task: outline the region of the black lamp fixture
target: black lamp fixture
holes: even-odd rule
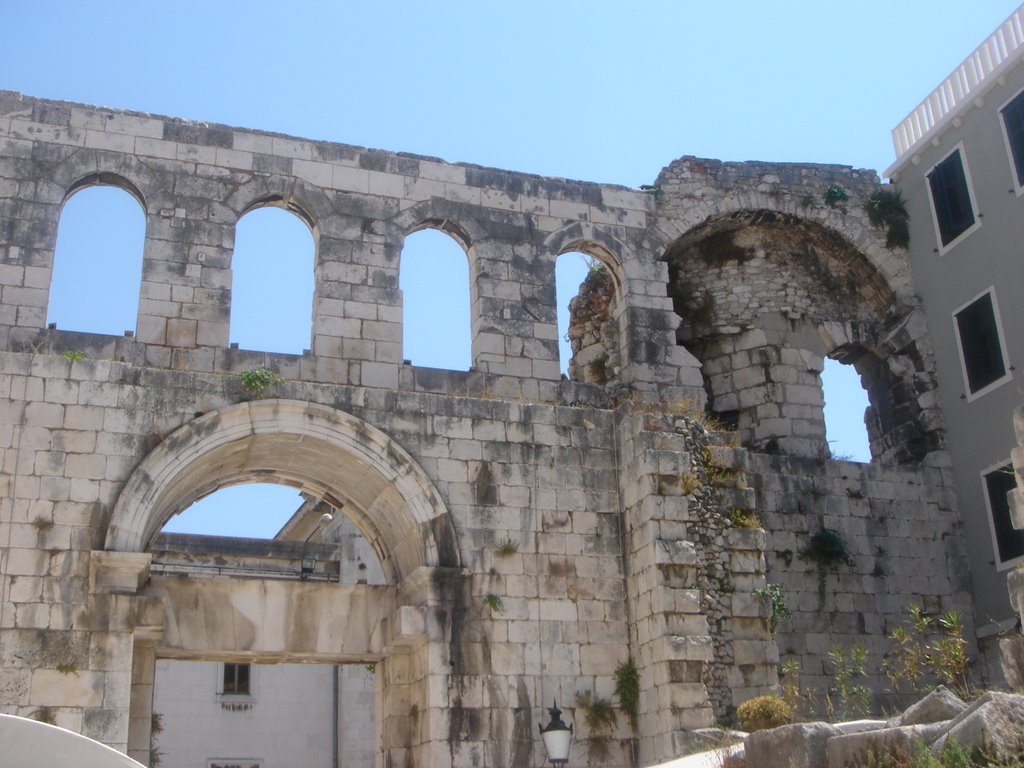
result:
[[[557,707],[557,702],[553,701],[553,706],[548,710],[551,716],[551,722],[543,728],[538,724],[548,758],[554,765],[564,765],[568,760],[573,729],[572,725],[566,725],[561,719],[561,710]]]

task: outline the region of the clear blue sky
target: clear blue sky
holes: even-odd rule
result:
[[[571,1],[350,3],[346,2],[195,2],[0,0],[0,26],[6,33],[0,52],[0,88],[46,97],[279,132],[527,172],[630,186],[651,183],[666,164],[685,154],[728,160],[823,162],[882,169],[893,161],[890,130],[1016,8],[1016,1],[952,2],[941,0],[834,2],[637,2]],[[836,453],[865,456],[852,428],[839,426],[829,413],[829,438]],[[848,389],[830,397],[830,408],[860,423],[863,406]],[[93,291],[77,281],[71,293],[95,309]],[[454,334],[435,334],[426,344],[444,352]],[[413,272],[403,256],[403,285]],[[135,323],[115,320],[115,334]],[[574,290],[579,277],[565,278]]]

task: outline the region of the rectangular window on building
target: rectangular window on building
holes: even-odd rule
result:
[[[954,312],[955,329],[960,349],[966,387],[971,398],[981,395],[1009,379],[1005,349],[999,325],[998,314],[993,290],[990,289]]]
[[[225,663],[223,666],[223,682],[222,693],[226,695],[250,695],[250,664],[244,663]]]
[[[998,567],[1008,567],[1015,561],[1024,556],[1024,530],[1018,530],[1013,527],[1007,495],[1016,485],[1012,465],[1006,464],[985,470],[982,475],[984,490],[989,511],[993,538],[993,543],[996,553]]]
[[[1019,193],[1024,186],[1024,91],[1022,91],[1001,109],[1004,132],[1012,163],[1015,186]]]
[[[942,246],[947,246],[972,227],[976,221],[967,176],[959,147],[933,168],[927,176],[936,221]]]

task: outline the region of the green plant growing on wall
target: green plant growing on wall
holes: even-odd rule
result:
[[[824,202],[831,207],[836,207],[849,199],[849,193],[841,185],[833,183],[827,187],[823,196]]]
[[[503,610],[503,602],[501,597],[493,593],[489,593],[483,597],[484,605],[489,608],[492,614],[500,614]]]
[[[687,496],[691,495],[700,488],[702,484],[700,479],[695,473],[688,473],[681,476],[683,495]]]
[[[870,710],[871,690],[863,681],[867,674],[868,651],[865,646],[857,644],[847,654],[840,646],[834,646],[827,655],[832,668],[832,681],[826,701],[828,710],[830,716],[845,719],[866,715]]]
[[[839,532],[822,526],[811,538],[806,547],[800,551],[801,558],[814,563],[818,573],[819,598],[820,604],[824,604],[826,593],[826,580],[828,572],[836,570],[840,565],[852,566],[854,563]]]
[[[518,544],[509,538],[507,538],[498,545],[495,549],[495,554],[500,557],[508,557],[518,553]]]
[[[909,230],[909,217],[904,200],[898,190],[879,189],[872,193],[864,204],[864,208],[872,225],[877,228],[886,230],[886,245],[891,248],[896,247],[905,248],[909,246],[910,235]]]
[[[756,529],[762,527],[762,523],[755,513],[749,510],[734,508],[729,511],[728,516],[730,524],[734,527],[748,529]]]
[[[618,666],[614,672],[615,686],[615,693],[618,699],[620,708],[628,716],[632,729],[636,730],[637,725],[640,690],[640,682],[639,671],[631,657]]]
[[[72,350],[67,350],[62,353],[62,357],[70,362],[75,362],[85,360],[85,355],[83,351],[79,349],[74,349]]]
[[[576,693],[575,703],[578,709],[582,711],[588,734],[588,755],[591,761],[599,763],[605,762],[609,755],[609,744],[612,732],[617,724],[617,714],[610,700],[594,695],[590,690]]]
[[[774,634],[780,622],[791,617],[792,614],[786,603],[781,584],[768,584],[763,588],[753,589],[753,595],[763,602],[770,604],[769,628],[771,633]]]
[[[244,390],[257,398],[262,398],[267,390],[271,387],[280,385],[284,382],[279,375],[262,366],[257,368],[244,371],[241,374],[241,383]]]

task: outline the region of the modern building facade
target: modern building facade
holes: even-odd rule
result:
[[[885,173],[901,190],[910,221],[910,259],[915,285],[923,301],[934,351],[955,485],[971,567],[979,643],[983,649],[994,649],[993,637],[1014,627],[1016,619],[1006,593],[1006,571],[1024,561],[1024,531],[1014,530],[1005,496],[1014,486],[1009,454],[1016,445],[1011,414],[1024,398],[1024,379],[1017,368],[1024,359],[1024,303],[1019,295],[1024,278],[1024,66],[1024,8],[1019,8],[892,132],[898,159]]]

